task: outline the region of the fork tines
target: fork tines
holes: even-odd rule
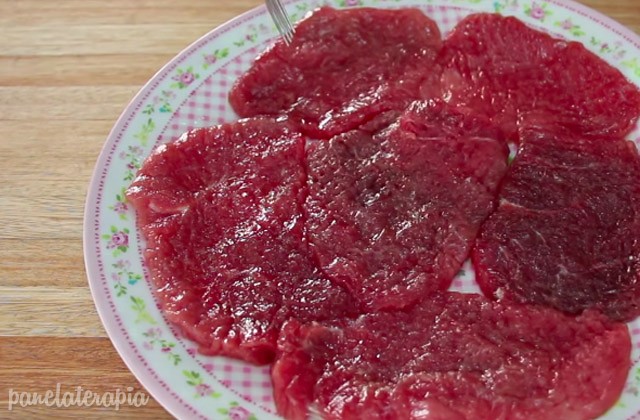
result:
[[[282,36],[286,44],[290,44],[293,39],[294,28],[282,3],[281,0],[266,0],[266,5],[269,12],[278,30]]]

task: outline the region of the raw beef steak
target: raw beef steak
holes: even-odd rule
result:
[[[264,114],[274,115],[284,112],[305,133],[315,138],[328,138],[368,123],[386,111],[402,111],[411,101],[429,93],[437,84],[437,72],[431,71],[441,45],[441,37],[436,24],[417,9],[386,10],[367,8],[336,10],[325,7],[316,11],[297,25],[292,45],[287,45],[280,39],[257,59],[248,72],[239,79],[230,95],[230,102],[237,113],[242,117]]]
[[[464,104],[490,116],[515,140],[517,120],[533,113],[584,135],[604,135],[622,137],[632,129],[640,112],[640,93],[637,87],[626,80],[620,72],[586,49],[582,44],[557,39],[529,27],[517,19],[493,14],[478,14],[463,19],[445,41],[440,62],[445,69],[442,76],[443,96],[451,103]]]
[[[466,257],[480,225],[493,209],[497,186],[506,169],[507,150],[500,133],[483,119],[435,102],[416,102],[392,127],[375,136],[359,131],[354,131],[311,145],[307,155],[309,194],[305,206],[310,244],[324,272],[337,283],[345,285],[363,304],[372,309],[404,307],[437,291],[447,289]]]
[[[127,191],[127,196],[136,206],[138,224],[143,227],[155,221],[186,210],[194,201],[197,195],[212,185],[229,177],[257,177],[274,178],[275,183],[286,184],[286,178],[291,177],[293,192],[297,193],[304,178],[300,171],[301,156],[304,146],[304,141],[299,134],[292,131],[289,125],[282,123],[275,123],[270,118],[258,118],[238,123],[191,131],[184,134],[177,140],[157,147],[138,172],[136,178]],[[287,160],[288,164],[280,168],[282,162]]]
[[[329,319],[355,313],[357,306],[346,292],[321,276],[311,260],[304,240],[301,204],[305,186],[303,166],[304,138],[291,132],[286,125],[266,120],[254,120],[190,132],[179,141],[160,147],[144,165],[127,195],[138,211],[139,220],[147,241],[145,259],[165,315],[187,336],[197,342],[202,353],[232,356],[257,364],[269,363],[273,360],[277,337],[283,322],[292,317],[305,321]]]
[[[499,209],[484,224],[472,256],[478,282],[487,296],[549,305],[569,313],[578,313],[587,308],[599,308],[613,319],[629,321],[640,314],[640,161],[635,146],[625,140],[588,139],[536,129],[522,131],[523,143],[504,181]]]
[[[315,412],[327,419],[349,419],[492,420],[592,419],[602,414],[615,403],[624,386],[630,366],[631,341],[625,324],[613,324],[597,312],[588,312],[576,318],[546,307],[491,302],[480,295],[443,292],[407,310],[366,314],[356,319],[322,323],[301,324],[295,321],[285,324],[278,342],[278,355],[272,373],[276,404],[279,412],[290,420],[306,419],[309,412]]]

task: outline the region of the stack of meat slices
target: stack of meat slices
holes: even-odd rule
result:
[[[322,9],[299,23],[292,45],[275,42],[235,84],[229,99],[240,116],[248,118],[232,124],[192,131],[170,144],[160,146],[145,163],[126,195],[136,208],[138,224],[148,244],[145,256],[157,294],[168,319],[199,344],[202,354],[232,356],[255,364],[273,364],[272,375],[278,411],[289,419],[305,419],[312,413],[331,419],[586,419],[602,415],[619,397],[630,368],[631,339],[624,323],[640,315],[640,159],[634,145],[624,139],[640,114],[640,93],[623,75],[578,44],[559,40],[529,28],[516,19],[486,14],[469,16],[443,41],[436,24],[418,10]],[[446,291],[470,253],[484,296]],[[516,159],[508,166],[508,143],[520,145]]]

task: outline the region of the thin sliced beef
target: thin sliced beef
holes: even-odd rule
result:
[[[437,85],[437,71],[432,71],[441,43],[440,33],[435,23],[417,9],[386,10],[367,8],[340,10],[325,7],[318,10],[297,24],[292,44],[287,46],[283,40],[278,40],[257,59],[249,70],[236,83],[230,95],[230,101],[235,111],[243,117],[265,114],[274,115],[284,112],[305,133],[314,138],[328,138],[364,125],[375,129],[384,126],[386,115],[401,112],[411,101],[420,97],[420,89],[426,89],[422,94],[427,95]]]
[[[136,206],[138,226],[143,227],[153,222],[184,211],[195,201],[197,195],[210,186],[229,177],[273,179],[273,183],[286,184],[287,177],[291,178],[294,193],[298,193],[305,178],[300,172],[301,155],[305,141],[285,123],[276,123],[270,118],[259,118],[243,122],[189,131],[175,141],[158,146],[137,173],[136,178],[127,191],[127,196]],[[286,160],[289,164],[281,167],[281,162]]]
[[[322,323],[301,324],[295,321],[285,324],[278,342],[278,356],[272,372],[277,410],[289,420],[306,419],[309,412],[315,412],[327,419],[351,419],[492,420],[496,419],[529,420],[556,419],[571,420],[596,418],[612,406],[622,392],[630,366],[631,341],[625,324],[613,324],[597,312],[588,312],[575,319],[551,308],[491,302],[482,296],[445,292],[407,310],[365,314],[356,319]]]
[[[343,285],[366,306],[372,309],[403,307],[438,291],[447,289],[466,257],[480,225],[493,209],[497,186],[506,169],[507,150],[500,133],[483,119],[436,102],[416,102],[391,128],[374,136],[357,130],[309,146],[308,157],[309,196],[305,204],[309,241],[322,269],[335,282]]]
[[[307,321],[329,319],[354,313],[358,308],[346,292],[323,277],[314,266],[304,241],[301,203],[304,195],[305,177],[303,169],[304,139],[289,130],[287,125],[264,119],[259,119],[190,132],[179,141],[160,147],[143,166],[138,177],[128,191],[128,196],[138,211],[138,220],[147,241],[145,257],[159,301],[167,318],[198,344],[201,353],[231,356],[257,364],[269,363],[273,359],[277,337],[283,322],[291,317]]]
[[[578,313],[588,308],[600,309],[614,320],[631,320],[640,314],[640,161],[635,146],[627,141],[576,137],[565,132],[543,131],[539,128],[522,132],[523,143],[505,179],[500,196],[500,206],[484,225],[472,255],[478,282],[487,296],[548,305],[569,313]]]
[[[632,129],[640,112],[640,91],[616,69],[578,43],[557,39],[529,27],[515,17],[504,17],[494,14],[477,14],[465,18],[445,40],[440,61],[444,69],[442,77],[443,95],[449,102],[468,106],[493,118],[511,138],[516,139],[518,121],[531,115],[565,126],[575,133],[586,135],[622,137]]]

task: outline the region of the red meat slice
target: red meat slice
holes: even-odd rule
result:
[[[506,169],[507,150],[499,131],[480,118],[435,102],[417,102],[389,129],[375,136],[359,131],[353,131],[310,146],[307,157],[309,193],[305,206],[310,244],[324,272],[337,283],[343,285],[367,307],[374,309],[403,307],[439,290],[447,289],[466,257],[480,225],[493,209],[497,186]]]
[[[278,343],[278,356],[272,372],[276,404],[279,412],[290,420],[306,419],[309,412],[315,412],[327,419],[352,419],[493,420],[590,419],[599,416],[615,403],[623,389],[630,366],[631,341],[625,324],[613,324],[596,312],[588,312],[574,319],[551,308],[491,302],[482,296],[445,292],[407,310],[366,314],[356,319],[322,323],[301,324],[295,321],[285,324]]]
[[[273,115],[286,112],[289,118],[296,123],[303,132],[315,138],[327,138],[357,128],[387,111],[403,111],[412,100],[419,98],[421,86],[425,95],[436,86],[438,72],[431,72],[441,45],[440,34],[436,24],[417,9],[387,10],[364,8],[339,11],[326,7],[316,11],[297,25],[292,44],[287,46],[282,39],[278,41],[257,59],[249,71],[238,80],[230,95],[230,102],[237,113],[244,117],[266,114]]]
[[[272,119],[264,118],[209,128],[193,130],[184,134],[176,141],[159,146],[145,162],[127,192],[127,196],[136,206],[138,224],[143,227],[159,219],[182,212],[192,204],[199,193],[216,183],[230,177],[272,177],[274,183],[286,184],[286,177],[290,176],[295,182],[295,192],[300,189],[299,185],[305,181],[299,167],[302,158],[303,140],[299,134],[292,131],[289,125],[274,123]],[[282,159],[290,163],[282,168],[283,174],[278,174]]]
[[[536,129],[523,133],[524,142],[504,181],[499,209],[484,224],[472,256],[478,282],[487,296],[548,305],[569,313],[579,313],[587,308],[598,308],[615,320],[631,320],[640,314],[640,161],[634,145],[624,140],[588,139]]]
[[[160,147],[143,166],[127,195],[138,211],[140,225],[148,242],[145,257],[160,303],[167,318],[198,344],[201,353],[227,355],[258,364],[270,363],[274,356],[277,337],[283,322],[291,317],[306,321],[323,320],[355,313],[357,306],[346,292],[322,277],[311,261],[303,236],[302,203],[305,185],[303,166],[304,139],[284,125],[267,120],[253,120],[224,126],[192,131],[179,141]]]
[[[503,128],[510,137],[515,137],[518,120],[532,114],[567,127],[573,132],[587,135],[623,137],[632,129],[640,112],[640,91],[617,70],[589,51],[580,43],[556,39],[527,26],[516,18],[490,14],[476,14],[462,20],[444,43],[440,60],[444,70],[442,78],[444,97],[452,103],[463,104],[487,115]]]

